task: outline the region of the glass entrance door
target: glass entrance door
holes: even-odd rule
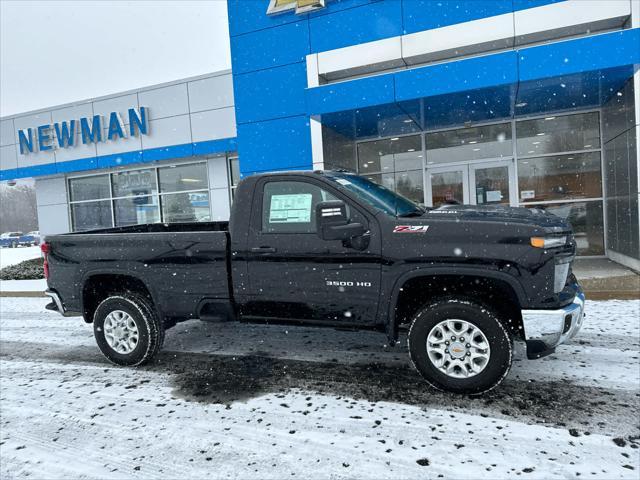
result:
[[[515,197],[513,162],[509,160],[479,163],[446,167],[428,168],[426,179],[427,201],[431,200],[431,205],[435,207],[445,204],[470,204],[474,205],[493,204],[516,205],[518,201]]]
[[[488,204],[496,204],[515,205],[515,199],[510,198],[512,190],[511,186],[515,180],[513,173],[513,165],[512,161],[500,161],[490,163],[474,165],[469,165],[469,182],[472,193],[472,203],[477,205]]]
[[[427,181],[427,202],[430,198],[433,206],[439,206],[445,204],[469,204],[468,173],[468,168],[466,165],[457,167],[447,167],[433,168],[428,170]]]

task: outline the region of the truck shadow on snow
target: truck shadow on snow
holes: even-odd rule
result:
[[[191,401],[228,404],[271,393],[285,393],[290,390],[331,395],[373,402],[393,402],[429,408],[455,409],[484,416],[525,417],[539,423],[579,427],[594,424],[594,417],[600,416],[608,404],[615,404],[617,410],[626,405],[629,416],[638,406],[638,399],[630,395],[626,404],[621,404],[620,392],[614,393],[600,388],[579,386],[566,381],[539,382],[507,380],[496,389],[481,396],[461,396],[440,392],[429,387],[413,368],[406,366],[391,366],[378,363],[352,364],[327,363],[281,359],[258,355],[230,356],[190,353],[164,352],[152,368],[170,370],[175,395]]]

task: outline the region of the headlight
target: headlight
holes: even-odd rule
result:
[[[533,247],[546,249],[560,247],[564,246],[567,242],[567,236],[562,236],[560,237],[531,237],[530,242]]]

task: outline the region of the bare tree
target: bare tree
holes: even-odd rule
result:
[[[11,231],[21,231],[26,232],[38,229],[38,225],[36,199],[36,194],[34,186],[24,185],[11,186],[5,185],[0,185],[0,233]]]

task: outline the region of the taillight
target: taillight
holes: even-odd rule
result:
[[[50,245],[48,242],[44,242],[40,244],[40,248],[43,255],[43,267],[45,279],[49,279],[49,272],[48,255],[50,252]]]

